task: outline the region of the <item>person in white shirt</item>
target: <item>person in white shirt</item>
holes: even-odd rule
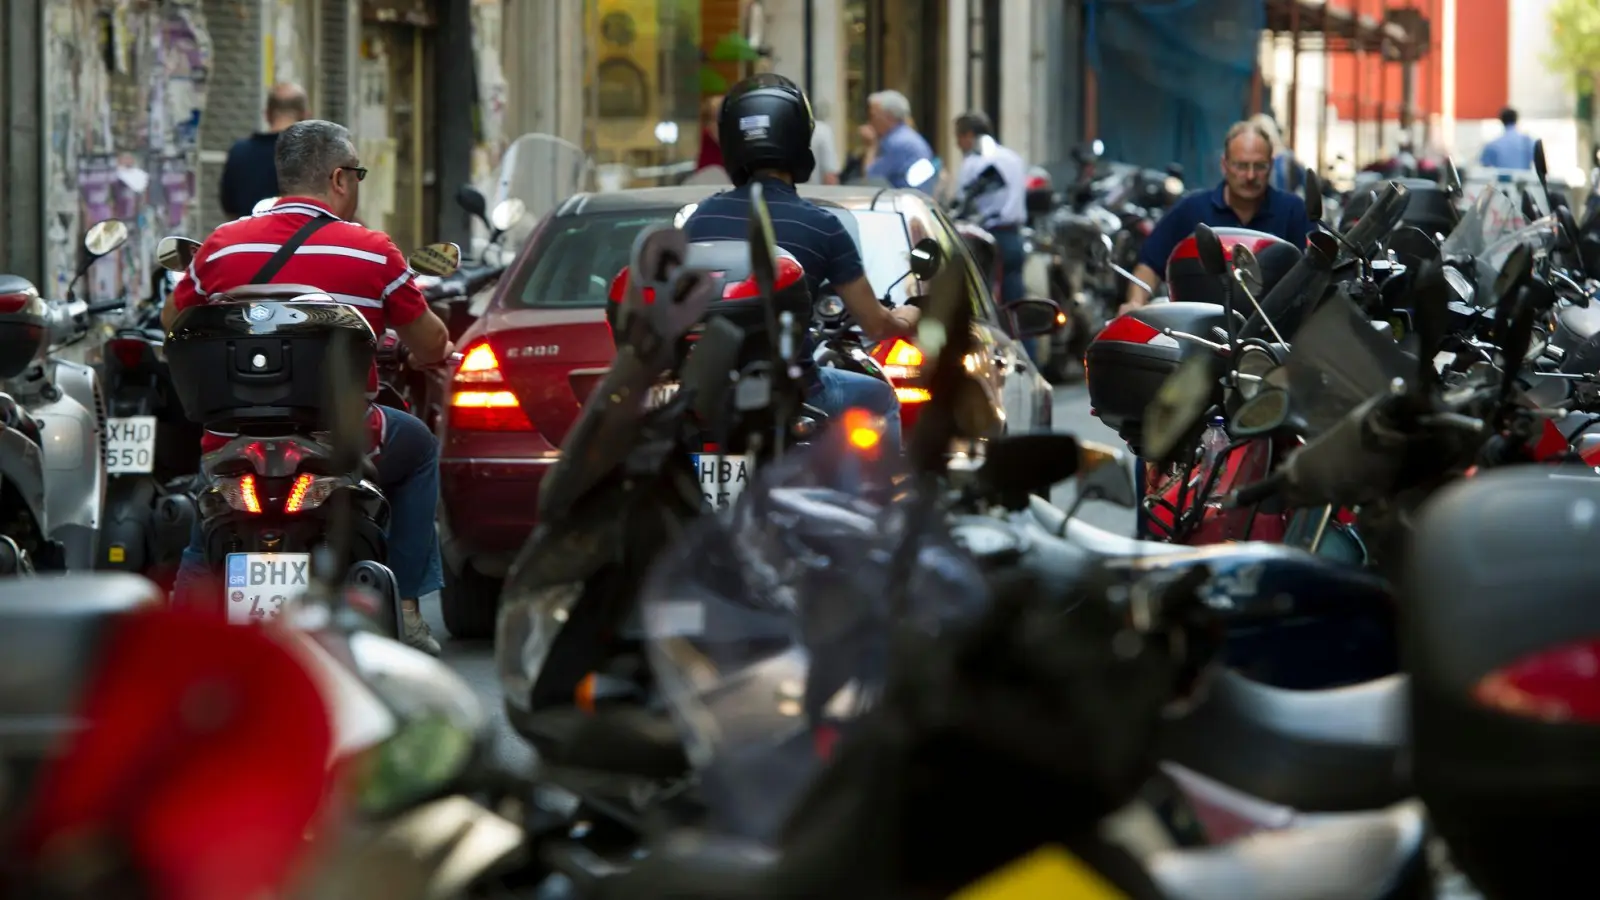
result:
[[[840,174],[842,166],[833,130],[828,121],[832,109],[826,101],[813,102],[814,129],[810,145],[816,164],[808,183],[836,185],[840,183]]]
[[[1023,270],[1025,254],[1020,228],[1027,221],[1026,200],[1027,165],[1020,155],[999,143],[994,137],[992,121],[984,113],[975,111],[962,114],[955,121],[957,144],[965,155],[957,173],[957,186],[961,196],[971,200],[978,224],[993,235],[1001,258],[1002,271],[1001,302],[1006,304],[1022,299],[1024,291]]]

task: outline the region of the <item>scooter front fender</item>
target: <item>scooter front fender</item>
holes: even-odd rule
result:
[[[63,388],[57,399],[31,407],[28,412],[42,425],[45,507],[50,537],[64,545],[66,566],[70,569],[90,569],[94,566],[99,528],[105,493],[105,478],[102,429],[94,408],[85,406]],[[62,364],[63,370],[72,364]]]

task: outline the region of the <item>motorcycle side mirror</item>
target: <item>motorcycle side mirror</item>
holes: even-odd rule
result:
[[[412,253],[408,259],[409,268],[418,273],[440,277],[447,277],[457,271],[460,265],[461,252],[458,245],[450,242],[441,242],[420,247]]]
[[[1545,151],[1542,139],[1537,139],[1534,144],[1533,153],[1533,169],[1541,185],[1545,186],[1547,181],[1548,169]]]
[[[457,204],[468,213],[493,227],[488,218],[488,211],[487,200],[483,193],[471,184],[463,184],[458,189],[455,196]]]
[[[1539,217],[1539,211],[1530,191],[1524,190],[1521,194],[1521,212],[1525,219],[1531,222]]]
[[[91,259],[99,259],[111,253],[127,242],[129,235],[128,225],[120,220],[110,219],[97,222],[88,229],[84,237],[84,246]]]
[[[1205,271],[1212,276],[1225,276],[1228,272],[1227,255],[1213,229],[1208,225],[1201,223],[1195,228],[1194,235],[1198,256]]]
[[[1509,255],[1502,267],[1494,283],[1494,294],[1498,305],[1503,306],[1508,302],[1513,293],[1530,274],[1532,267],[1532,252],[1529,244],[1519,244]]]
[[[156,248],[156,260],[161,267],[171,272],[180,273],[185,272],[191,264],[201,245],[199,241],[179,236],[166,236],[159,241]]]
[[[1255,437],[1267,435],[1281,428],[1288,420],[1291,408],[1288,393],[1284,390],[1264,387],[1238,407],[1229,424],[1229,432],[1236,437]]]
[[[1447,192],[1458,197],[1463,193],[1463,185],[1460,173],[1451,157],[1446,156],[1444,160],[1444,186]]]
[[[503,233],[518,223],[526,214],[527,209],[526,205],[522,200],[515,198],[509,198],[498,203],[490,213],[488,220],[489,224],[496,232]]]
[[[1019,338],[1030,338],[1055,333],[1061,326],[1062,311],[1056,301],[1040,298],[1025,298],[1006,305],[1005,309],[1011,316],[1014,335]]]
[[[1076,479],[1078,500],[1098,500],[1111,503],[1124,508],[1135,508],[1139,502],[1132,476],[1129,453],[1099,443],[1080,440]]]
[[[919,280],[930,280],[936,275],[943,263],[943,249],[937,240],[931,237],[925,237],[914,245],[910,253],[910,271]]]
[[[1308,218],[1311,222],[1320,223],[1324,217],[1323,198],[1323,188],[1321,180],[1314,169],[1308,167],[1305,171],[1305,183],[1304,192]]]
[[[908,167],[904,176],[908,186],[920,189],[927,185],[937,173],[937,169],[933,162],[925,157],[917,160]]]
[[[1188,446],[1184,439],[1199,426],[1212,401],[1220,376],[1218,357],[1210,353],[1198,353],[1187,358],[1172,375],[1165,379],[1145,413],[1143,458],[1155,462],[1175,462]]]
[[[1264,287],[1264,275],[1258,259],[1248,246],[1241,244],[1233,247],[1231,252],[1230,261],[1235,278],[1248,289],[1253,296],[1260,297]]]

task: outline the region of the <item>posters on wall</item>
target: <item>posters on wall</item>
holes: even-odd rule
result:
[[[196,227],[190,210],[199,125],[210,58],[210,43],[197,0],[104,4],[94,0],[45,0],[44,87],[48,135],[44,290],[61,297],[76,271],[84,228],[97,221],[115,217],[130,225],[130,240],[122,250],[91,267],[86,287],[90,298],[145,297],[149,292],[154,244],[162,234]]]

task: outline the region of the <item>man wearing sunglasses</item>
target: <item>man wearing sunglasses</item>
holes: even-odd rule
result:
[[[1134,275],[1153,287],[1159,283],[1173,249],[1203,223],[1213,227],[1242,227],[1276,236],[1302,249],[1311,226],[1303,199],[1269,185],[1273,159],[1273,140],[1258,123],[1247,121],[1234,124],[1226,134],[1221,169],[1224,181],[1215,188],[1188,194],[1160,219],[1142,245]],[[1119,315],[1149,303],[1150,293],[1136,284],[1130,284]]]
[[[431,311],[415,283],[406,258],[385,234],[355,224],[360,184],[368,172],[360,163],[348,130],[332,121],[308,120],[291,125],[279,136],[274,157],[282,196],[267,210],[219,226],[203,243],[162,313],[163,326],[169,329],[180,310],[207,302],[241,286],[270,283],[313,287],[360,311],[378,335],[393,327],[419,365],[443,362],[453,350],[445,324]],[[402,597],[404,638],[412,646],[436,654],[441,650],[418,611],[417,598],[443,586],[440,553],[434,525],[438,488],[438,444],[424,423],[402,410],[373,405],[369,421],[382,438],[374,463],[391,509],[389,561]],[[198,526],[185,553],[176,588],[181,601],[189,584],[199,591],[209,580]],[[230,436],[207,433],[203,447],[208,451],[224,446]],[[368,397],[375,397],[379,381],[375,369],[368,374]]]

